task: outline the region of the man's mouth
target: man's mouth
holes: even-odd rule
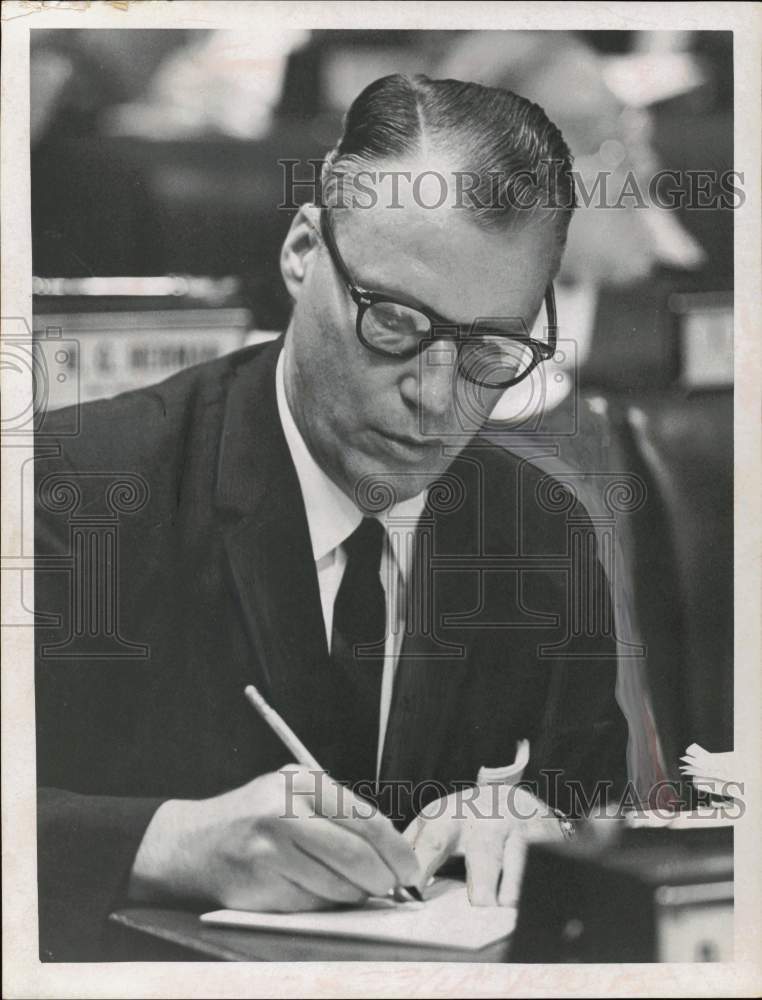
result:
[[[434,450],[440,447],[442,443],[440,439],[432,437],[418,437],[396,434],[386,431],[376,431],[377,436],[382,440],[386,449],[394,454],[410,459],[421,459]]]

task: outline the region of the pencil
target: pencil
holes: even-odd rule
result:
[[[268,703],[254,685],[248,685],[244,691],[245,697],[261,717],[270,727],[294,756],[295,760],[300,764],[314,770],[325,771],[285,721]],[[423,897],[416,886],[405,886],[404,891],[418,901],[423,901]]]
[[[245,696],[253,707],[294,756],[295,760],[300,764],[314,770],[325,771],[284,720],[267,702],[254,685],[248,685],[244,691]]]

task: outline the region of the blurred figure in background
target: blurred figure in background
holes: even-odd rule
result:
[[[156,219],[158,209],[143,173],[115,154],[102,134],[102,116],[113,105],[136,99],[167,52],[184,43],[186,31],[121,31],[37,29],[33,33],[30,48],[30,121],[33,251],[33,270],[36,275],[75,277],[161,273],[164,253]]]
[[[635,197],[623,197],[618,208],[602,208],[594,188],[604,173],[610,200],[626,189],[628,173],[635,177],[640,192],[647,192],[649,181],[661,166],[651,144],[652,123],[646,105],[696,86],[702,79],[697,65],[683,53],[662,53],[659,67],[629,62],[629,56],[603,57],[576,34],[564,32],[466,32],[441,59],[435,75],[467,79],[520,92],[543,107],[563,131],[575,158],[575,168],[590,198],[582,196],[570,231],[568,249],[558,281],[559,310],[565,318],[565,336],[573,336],[577,346],[577,364],[582,366],[591,346],[596,301],[602,286],[626,287],[648,278],[659,264],[684,270],[699,267],[705,256],[700,244],[676,220],[674,213],[652,204],[640,208]],[[657,85],[651,75],[658,68]]]
[[[188,138],[195,136],[225,135],[244,140],[256,140],[268,134],[273,127],[273,116],[281,95],[289,57],[306,43],[310,33],[305,30],[271,30],[265,33],[218,30],[209,32],[188,32],[187,44],[168,53],[152,78],[142,100],[114,108],[106,124],[114,134],[122,132],[151,139]]]

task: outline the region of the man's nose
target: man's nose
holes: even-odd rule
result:
[[[421,415],[440,420],[454,412],[454,394],[456,390],[457,346],[452,340],[437,340],[428,345],[413,361],[413,367],[405,376],[400,384],[400,390],[406,402],[417,410]]]

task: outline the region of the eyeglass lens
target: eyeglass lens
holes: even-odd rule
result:
[[[509,382],[519,377],[536,362],[536,355],[528,343],[516,338],[529,333],[520,321],[505,319],[480,320],[459,343],[459,366],[462,374],[469,379],[488,385]],[[423,340],[436,335],[427,316],[415,309],[398,303],[382,301],[369,305],[363,315],[361,325],[362,337],[374,348],[390,355],[409,355],[416,350]],[[454,328],[449,328],[442,334],[452,336]]]

